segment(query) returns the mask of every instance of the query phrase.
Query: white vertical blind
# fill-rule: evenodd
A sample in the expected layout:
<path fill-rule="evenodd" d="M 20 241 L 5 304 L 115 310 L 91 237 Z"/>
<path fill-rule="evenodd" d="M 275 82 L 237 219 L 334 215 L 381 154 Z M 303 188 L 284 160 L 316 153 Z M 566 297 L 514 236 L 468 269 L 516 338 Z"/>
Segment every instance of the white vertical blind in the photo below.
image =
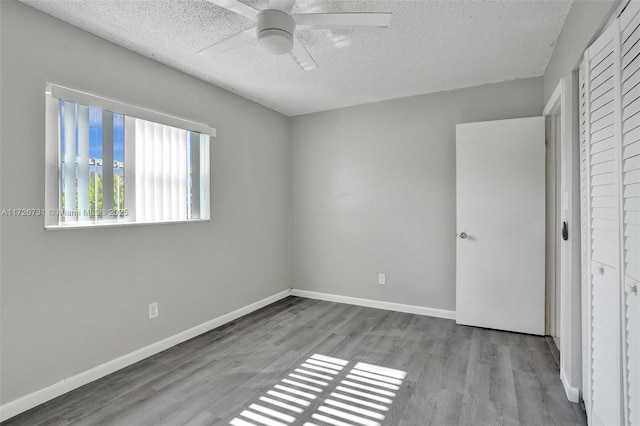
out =
<path fill-rule="evenodd" d="M 114 157 L 113 153 L 114 137 L 114 116 L 112 112 L 102 110 L 102 209 L 103 219 L 110 219 L 114 209 L 114 176 L 113 165 Z"/>
<path fill-rule="evenodd" d="M 163 135 L 162 140 L 162 182 L 163 206 L 162 211 L 164 220 L 173 220 L 171 205 L 172 205 L 171 190 L 172 185 L 171 178 L 171 145 L 172 141 L 171 137 L 172 131 L 172 127 L 161 125 Z"/>
<path fill-rule="evenodd" d="M 150 122 L 145 122 L 145 129 L 144 142 L 145 148 L 144 167 L 142 167 L 142 173 L 145 179 L 144 185 L 145 191 L 145 205 L 143 211 L 144 211 L 145 221 L 154 221 L 155 198 L 154 187 L 154 148 L 153 144 L 154 132 L 154 125 Z"/>
<path fill-rule="evenodd" d="M 191 135 L 187 132 L 186 139 L 186 185 L 186 196 L 189 201 L 190 199 L 192 188 L 192 178 L 191 180 L 192 172 L 191 164 L 192 160 L 192 150 Z M 193 212 L 192 203 L 188 201 L 187 208 L 186 217 L 189 219 L 193 218 Z"/>
<path fill-rule="evenodd" d="M 201 164 L 200 135 L 192 131 L 190 134 L 191 160 L 191 218 L 201 218 L 200 206 L 201 196 L 201 190 L 200 192 L 201 184 L 200 176 Z"/>
<path fill-rule="evenodd" d="M 201 173 L 201 186 L 202 190 L 201 209 L 202 212 L 201 217 L 206 219 L 210 218 L 210 139 L 209 135 L 201 134 L 201 148 L 203 153 L 201 157 L 202 158 Z"/>
<path fill-rule="evenodd" d="M 176 128 L 171 128 L 170 152 L 169 155 L 171 160 L 170 163 L 170 171 L 169 175 L 171 204 L 170 206 L 171 210 L 170 217 L 175 218 L 179 218 L 179 185 L 180 183 L 178 177 L 180 156 L 179 158 L 178 152 L 180 148 L 179 141 L 180 130 Z"/>
<path fill-rule="evenodd" d="M 141 220 L 147 220 L 146 213 L 147 194 L 146 181 L 146 174 L 145 174 L 147 159 L 145 155 L 146 145 L 146 122 L 132 118 L 129 120 L 134 122 L 135 130 L 134 142 L 133 143 L 135 151 L 135 189 L 136 187 L 135 202 L 136 216 Z"/>
<path fill-rule="evenodd" d="M 62 207 L 65 211 L 66 221 L 75 220 L 76 200 L 76 134 L 75 130 L 76 126 L 76 104 L 69 102 L 64 102 L 64 147 L 65 151 L 64 158 L 64 203 Z"/>
<path fill-rule="evenodd" d="M 78 151 L 77 156 L 78 167 L 77 180 L 79 220 L 90 220 L 89 211 L 90 206 L 89 195 L 89 184 L 90 180 L 89 165 L 89 158 L 90 154 L 89 149 L 89 107 L 82 105 L 78 105 L 78 124 L 77 128 L 78 138 Z"/>
<path fill-rule="evenodd" d="M 137 217 L 137 187 L 139 184 L 139 179 L 136 170 L 136 155 L 137 147 L 135 142 L 139 127 L 134 118 L 125 116 L 124 121 L 124 163 L 126 166 L 124 176 L 125 180 L 124 187 L 125 198 L 124 203 L 125 208 L 129 213 L 124 215 L 125 222 L 135 222 Z"/>
<path fill-rule="evenodd" d="M 55 98 L 52 84 L 48 85 L 46 94 L 47 104 L 46 197 L 47 207 L 53 209 L 63 209 L 65 213 L 45 221 L 46 228 L 71 225 L 114 224 L 120 222 L 167 222 L 209 218 L 209 201 L 210 134 L 205 135 L 192 131 Z M 215 134 L 215 129 L 200 125 L 196 127 Z M 97 103 L 119 104 L 97 97 Z M 187 121 L 169 117 L 168 122 L 179 123 Z M 79 94 L 82 99 L 92 100 L 91 95 Z M 90 216 L 91 206 L 101 210 Z M 59 93 L 75 93 L 69 89 Z M 163 117 L 157 113 L 148 113 L 156 117 Z"/>
<path fill-rule="evenodd" d="M 177 163 L 178 171 L 178 203 L 178 220 L 187 220 L 188 205 L 187 200 L 188 200 L 187 165 L 187 155 L 188 151 L 187 132 L 180 131 L 178 137 L 178 165 Z"/>
<path fill-rule="evenodd" d="M 188 131 L 139 119 L 132 119 L 135 123 L 135 138 L 136 214 L 146 222 L 187 220 L 188 189 L 187 180 L 187 145 Z"/>
<path fill-rule="evenodd" d="M 159 221 L 163 221 L 163 201 L 162 178 L 163 156 L 163 126 L 157 123 L 153 123 L 153 138 L 151 144 L 153 156 L 153 174 L 152 183 L 154 204 L 153 207 L 153 220 Z M 148 151 L 146 155 L 150 155 Z"/>

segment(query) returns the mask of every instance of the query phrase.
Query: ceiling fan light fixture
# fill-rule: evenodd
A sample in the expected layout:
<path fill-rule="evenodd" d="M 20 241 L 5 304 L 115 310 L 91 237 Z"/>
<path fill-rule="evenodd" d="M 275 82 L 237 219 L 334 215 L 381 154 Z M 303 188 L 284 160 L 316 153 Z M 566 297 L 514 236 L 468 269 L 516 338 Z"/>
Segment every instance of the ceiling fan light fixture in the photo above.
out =
<path fill-rule="evenodd" d="M 256 27 L 257 44 L 258 48 L 267 53 L 273 55 L 278 55 L 290 52 L 293 47 L 293 35 L 295 26 L 295 22 L 291 16 L 285 12 L 277 9 L 268 9 L 263 11 L 257 16 Z"/>
<path fill-rule="evenodd" d="M 279 30 L 271 29 L 262 32 L 258 37 L 257 45 L 259 49 L 268 54 L 273 55 L 279 55 L 290 52 L 293 46 L 293 35 Z"/>
<path fill-rule="evenodd" d="M 299 28 L 310 29 L 361 28 L 386 28 L 390 26 L 392 14 L 375 12 L 353 12 L 290 14 L 297 0 L 268 0 L 268 9 L 260 11 L 248 5 L 242 0 L 208 0 L 209 2 L 243 16 L 257 23 L 252 27 L 219 41 L 199 51 L 199 54 L 210 57 L 214 57 L 233 49 L 246 42 L 257 40 L 256 47 L 266 53 L 272 55 L 280 55 L 286 53 L 305 71 L 310 71 L 318 68 L 317 64 L 302 42 L 296 35 L 295 30 Z M 344 47 L 350 45 L 350 40 L 344 36 L 332 36 L 336 48 Z"/>

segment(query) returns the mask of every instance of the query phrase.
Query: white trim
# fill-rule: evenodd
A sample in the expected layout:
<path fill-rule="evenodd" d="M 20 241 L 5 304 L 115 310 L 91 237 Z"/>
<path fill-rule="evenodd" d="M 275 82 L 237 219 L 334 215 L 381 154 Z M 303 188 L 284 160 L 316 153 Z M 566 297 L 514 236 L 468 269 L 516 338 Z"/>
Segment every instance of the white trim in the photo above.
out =
<path fill-rule="evenodd" d="M 584 157 L 586 164 L 583 177 L 581 169 L 580 179 L 585 179 L 584 190 L 585 194 L 584 218 L 581 211 L 581 224 L 584 219 L 587 223 L 583 236 L 581 231 L 581 260 L 585 263 L 581 269 L 581 318 L 582 332 L 581 336 L 582 368 L 582 398 L 584 402 L 586 414 L 588 420 L 592 419 L 592 389 L 593 385 L 592 376 L 592 358 L 591 354 L 592 342 L 591 308 L 592 304 L 591 276 L 590 272 L 591 234 L 589 219 L 591 209 L 590 160 L 591 151 L 590 138 L 585 136 Z M 585 50 L 581 67 L 582 75 L 578 72 L 578 83 L 580 88 L 582 79 L 585 79 L 585 112 L 584 128 L 578 131 L 584 131 L 586 135 L 590 135 L 590 123 L 588 107 L 590 103 L 589 50 Z M 581 190 L 580 197 L 584 195 Z M 578 95 L 581 103 L 580 92 Z M 579 110 L 579 115 L 583 112 Z"/>
<path fill-rule="evenodd" d="M 111 112 L 118 113 L 174 127 L 182 128 L 188 130 L 198 132 L 216 137 L 216 129 L 211 126 L 195 122 L 160 112 L 128 104 L 118 101 L 61 86 L 51 83 L 47 83 L 46 88 L 46 93 L 52 97 L 58 99 L 82 104 L 100 108 Z"/>
<path fill-rule="evenodd" d="M 550 129 L 553 133 L 553 148 L 556 154 L 554 157 L 556 164 L 553 165 L 555 177 L 554 184 L 554 190 L 559 189 L 560 194 L 554 193 L 556 198 L 559 202 L 555 203 L 554 220 L 559 217 L 560 223 L 555 223 L 553 228 L 555 232 L 553 236 L 553 245 L 558 237 L 557 233 L 561 228 L 561 223 L 564 218 L 563 212 L 564 200 L 563 174 L 562 170 L 566 168 L 566 159 L 563 150 L 563 144 L 566 139 L 564 126 L 564 106 L 563 102 L 565 90 L 564 83 L 564 76 L 559 81 L 548 101 L 542 114 L 546 117 L 559 117 L 560 127 L 560 140 L 556 139 L 557 130 L 554 124 Z M 560 305 L 560 330 L 556 330 L 557 319 L 555 311 L 551 317 L 556 321 L 556 324 L 546 324 L 545 330 L 553 330 L 560 339 L 559 351 L 564 354 L 567 336 L 564 329 L 566 314 L 563 304 L 564 292 L 563 294 L 562 255 L 563 245 L 562 241 L 556 248 L 554 255 L 555 266 L 553 279 L 559 276 L 560 280 L 555 282 L 554 287 L 554 291 L 557 295 L 557 286 L 560 286 L 560 300 L 556 300 L 554 295 L 554 311 Z M 561 170 L 560 176 L 557 172 L 557 165 L 558 161 L 564 161 L 560 164 Z M 547 296 L 544 302 L 548 302 Z M 563 368 L 561 363 L 560 370 Z M 556 262 L 559 257 L 561 259 Z"/>
<path fill-rule="evenodd" d="M 564 76 L 559 82 L 546 105 L 543 111 L 543 116 L 554 115 L 556 114 L 564 95 Z"/>
<path fill-rule="evenodd" d="M 154 224 L 181 223 L 210 220 L 209 171 L 209 157 L 202 158 L 204 168 L 200 168 L 206 176 L 200 178 L 205 182 L 205 200 L 204 215 L 194 219 L 181 218 L 177 220 L 145 220 L 136 216 L 135 196 L 136 184 L 130 179 L 126 180 L 125 185 L 127 189 L 125 197 L 132 205 L 126 208 L 132 215 L 127 214 L 123 220 L 114 219 L 95 221 L 83 215 L 80 219 L 89 219 L 59 223 L 59 217 L 65 216 L 69 219 L 78 219 L 72 212 L 63 212 L 60 202 L 61 187 L 60 168 L 60 120 L 61 122 L 59 99 L 102 108 L 103 114 L 113 112 L 125 114 L 126 123 L 132 124 L 139 118 L 166 126 L 200 132 L 200 138 L 206 139 L 205 154 L 209 156 L 211 136 L 216 136 L 216 129 L 212 127 L 138 107 L 60 86 L 50 83 L 46 83 L 45 97 L 46 113 L 45 158 L 45 199 L 46 213 L 44 219 L 45 230 L 59 230 Z M 130 174 L 135 177 L 135 153 L 130 151 L 130 143 L 125 143 L 125 174 Z M 124 128 L 127 142 L 132 142 L 131 137 L 135 138 L 135 132 L 130 124 Z M 107 153 L 111 148 L 108 142 L 113 138 L 104 136 L 103 141 Z M 104 204 L 104 211 L 113 210 L 111 205 Z M 70 145 L 75 145 L 73 139 Z M 103 131 L 107 131 L 106 126 Z"/>
<path fill-rule="evenodd" d="M 71 230 L 101 228 L 119 227 L 123 226 L 127 227 L 134 226 L 140 226 L 165 224 L 169 224 L 203 222 L 211 222 L 210 218 L 206 219 L 195 219 L 183 220 L 161 221 L 152 221 L 128 222 L 120 220 L 121 221 L 79 222 L 73 222 L 51 225 L 45 225 L 45 230 L 50 231 Z M 51 210 L 49 215 L 51 217 Z"/>
<path fill-rule="evenodd" d="M 580 397 L 579 389 L 575 387 L 571 387 L 565 373 L 562 370 L 560 376 L 567 398 L 570 402 L 577 403 L 579 402 L 579 395 Z"/>
<path fill-rule="evenodd" d="M 565 93 L 565 79 L 561 78 L 558 84 L 544 109 L 544 116 L 560 116 L 560 141 L 555 141 L 561 148 L 560 205 L 555 207 L 560 209 L 560 220 L 569 223 L 569 240 L 560 242 L 560 282 L 555 284 L 561 286 L 560 291 L 560 307 L 560 352 L 562 356 L 560 367 L 560 374 L 568 399 L 573 402 L 577 402 L 579 397 L 578 388 L 574 387 L 571 378 L 574 372 L 579 370 L 574 355 L 577 351 L 581 351 L 581 346 L 574 349 L 574 332 L 579 332 L 576 328 L 576 324 L 572 321 L 574 306 L 580 306 L 581 300 L 574 300 L 574 283 L 573 264 L 576 250 L 581 254 L 580 246 L 575 244 L 580 242 L 580 227 L 574 223 L 574 210 L 581 208 L 576 203 L 573 192 L 574 184 L 573 178 L 574 164 L 572 141 L 567 138 L 565 121 L 568 108 Z M 580 201 L 579 193 L 576 201 Z"/>
<path fill-rule="evenodd" d="M 573 170 L 574 166 L 572 151 L 572 141 L 567 138 L 565 122 L 567 108 L 563 77 L 557 85 L 561 87 L 556 112 L 560 117 L 560 142 L 560 158 L 561 162 L 560 185 L 560 207 L 560 220 L 559 227 L 564 220 L 568 223 L 569 241 L 560 241 L 560 307 L 560 352 L 561 356 L 560 367 L 561 375 L 567 382 L 566 389 L 571 383 L 572 371 L 577 369 L 574 364 L 573 337 L 574 325 L 572 321 L 574 304 L 573 295 L 573 260 L 574 241 L 579 241 L 580 227 L 576 228 L 579 232 L 575 234 L 576 227 L 573 221 L 574 217 Z"/>
<path fill-rule="evenodd" d="M 60 199 L 59 195 L 61 191 L 60 185 L 61 181 L 59 177 L 60 170 L 59 169 L 60 138 L 59 129 L 59 103 L 49 95 L 45 95 L 45 145 L 45 207 L 55 209 L 60 209 Z M 57 224 L 59 219 L 58 211 L 54 215 L 48 214 L 44 219 L 45 223 L 45 227 Z"/>
<path fill-rule="evenodd" d="M 238 309 L 152 344 L 127 354 L 34 392 L 0 406 L 0 421 L 4 421 L 21 413 L 59 396 L 149 357 L 225 324 L 284 298 L 290 295 L 290 290 L 285 290 L 271 296 Z"/>
<path fill-rule="evenodd" d="M 456 315 L 455 311 L 411 305 L 367 299 L 331 294 L 317 292 L 304 290 L 292 289 L 291 294 L 292 296 L 354 305 L 400 312 L 428 316 L 455 320 Z"/>

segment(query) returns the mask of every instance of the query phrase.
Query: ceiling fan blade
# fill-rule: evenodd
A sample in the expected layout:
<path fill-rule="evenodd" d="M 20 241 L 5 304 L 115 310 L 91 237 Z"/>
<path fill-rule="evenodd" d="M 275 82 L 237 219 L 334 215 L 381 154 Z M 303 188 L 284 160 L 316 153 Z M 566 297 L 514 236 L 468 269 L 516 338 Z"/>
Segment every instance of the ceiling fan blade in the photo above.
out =
<path fill-rule="evenodd" d="M 297 14 L 291 15 L 295 20 L 297 28 L 318 29 L 333 28 L 379 27 L 384 28 L 390 26 L 392 15 L 391 13 L 318 13 L 316 14 Z"/>
<path fill-rule="evenodd" d="M 290 55 L 299 66 L 305 71 L 310 71 L 318 68 L 318 66 L 307 50 L 298 38 L 299 37 L 294 36 L 294 42 L 292 50 L 290 53 Z"/>
<path fill-rule="evenodd" d="M 255 27 L 251 27 L 251 28 L 222 40 L 198 52 L 200 54 L 211 58 L 221 54 L 238 46 L 246 42 L 252 41 L 256 37 Z"/>
<path fill-rule="evenodd" d="M 224 8 L 253 20 L 256 20 L 257 15 L 261 12 L 243 3 L 238 0 L 207 0 L 216 5 Z"/>
<path fill-rule="evenodd" d="M 268 7 L 270 9 L 278 9 L 283 11 L 287 13 L 290 13 L 295 3 L 295 0 L 269 0 Z"/>

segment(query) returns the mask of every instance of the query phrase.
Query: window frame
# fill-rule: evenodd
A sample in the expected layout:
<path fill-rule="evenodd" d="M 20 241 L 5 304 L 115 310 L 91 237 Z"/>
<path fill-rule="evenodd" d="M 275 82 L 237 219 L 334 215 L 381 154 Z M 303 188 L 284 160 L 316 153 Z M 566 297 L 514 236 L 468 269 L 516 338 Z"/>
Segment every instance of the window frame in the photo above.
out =
<path fill-rule="evenodd" d="M 216 138 L 216 128 L 211 126 L 177 117 L 153 110 L 128 104 L 114 100 L 51 83 L 46 83 L 45 94 L 45 221 L 44 225 L 46 230 L 79 229 L 125 226 L 154 225 L 159 224 L 205 222 L 210 221 L 210 158 L 205 159 L 208 170 L 206 174 L 209 178 L 205 192 L 205 200 L 206 204 L 205 217 L 185 220 L 162 220 L 156 221 L 116 220 L 65 222 L 59 222 L 60 200 L 60 173 L 59 102 L 62 100 L 98 108 L 129 117 L 148 121 L 206 135 L 212 138 Z M 134 179 L 129 179 L 129 184 L 125 179 L 125 193 L 135 185 Z M 133 205 L 125 207 L 134 213 L 131 217 L 135 217 L 135 209 Z"/>

